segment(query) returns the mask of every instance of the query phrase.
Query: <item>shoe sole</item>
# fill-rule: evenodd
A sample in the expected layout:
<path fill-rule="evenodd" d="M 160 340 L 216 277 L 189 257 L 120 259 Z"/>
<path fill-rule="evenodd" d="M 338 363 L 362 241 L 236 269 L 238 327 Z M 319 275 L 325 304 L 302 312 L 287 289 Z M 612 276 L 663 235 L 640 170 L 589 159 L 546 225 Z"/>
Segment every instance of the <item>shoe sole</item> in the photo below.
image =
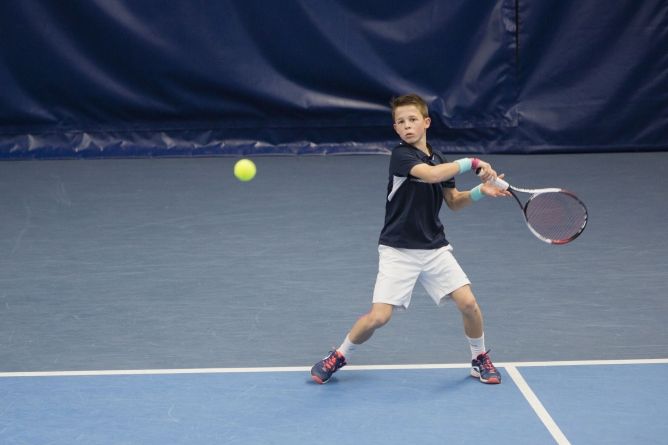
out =
<path fill-rule="evenodd" d="M 479 376 L 481 375 L 476 375 L 476 374 L 472 372 L 471 375 L 471 377 L 479 379 L 482 383 L 491 384 L 497 384 L 501 383 L 501 379 L 495 377 L 484 380 Z"/>
<path fill-rule="evenodd" d="M 480 379 L 479 379 L 482 383 L 489 384 L 500 384 L 501 382 L 501 380 L 497 378 L 491 378 L 486 380 Z M 471 376 L 474 377 L 476 376 Z"/>
<path fill-rule="evenodd" d="M 324 381 L 319 378 L 319 377 L 312 375 L 312 379 L 316 381 L 316 382 L 320 384 L 324 384 L 328 382 L 329 380 L 329 379 Z"/>

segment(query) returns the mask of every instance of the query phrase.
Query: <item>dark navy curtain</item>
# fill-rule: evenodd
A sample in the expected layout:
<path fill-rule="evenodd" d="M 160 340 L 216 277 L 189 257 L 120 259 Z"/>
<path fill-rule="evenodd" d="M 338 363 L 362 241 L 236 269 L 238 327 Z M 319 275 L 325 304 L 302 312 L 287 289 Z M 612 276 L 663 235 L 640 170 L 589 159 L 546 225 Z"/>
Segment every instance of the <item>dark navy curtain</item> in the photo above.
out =
<path fill-rule="evenodd" d="M 540 152 L 566 151 L 668 150 L 668 4 L 665 0 L 621 1 L 591 0 L 578 2 L 562 1 L 523 1 L 519 1 L 519 74 L 520 94 L 518 99 L 520 118 L 517 141 L 523 151 Z"/>
<path fill-rule="evenodd" d="M 443 151 L 470 153 L 665 149 L 668 94 L 668 8 L 663 0 L 609 2 L 601 0 L 581 2 L 494 0 L 416 0 L 412 2 L 333 0 L 190 0 L 71 0 L 67 1 L 25 0 L 0 3 L 0 158 L 251 154 L 384 153 L 395 144 L 388 102 L 392 96 L 413 92 L 427 99 L 433 123 L 428 138 Z"/>

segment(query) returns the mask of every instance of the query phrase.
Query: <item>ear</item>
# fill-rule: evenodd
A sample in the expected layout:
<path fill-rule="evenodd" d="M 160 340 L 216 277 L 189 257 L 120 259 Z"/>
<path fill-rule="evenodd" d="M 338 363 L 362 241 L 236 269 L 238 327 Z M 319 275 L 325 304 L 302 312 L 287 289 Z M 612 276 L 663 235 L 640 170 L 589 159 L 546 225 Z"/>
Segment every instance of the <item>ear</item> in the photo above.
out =
<path fill-rule="evenodd" d="M 397 129 L 397 125 L 395 124 L 393 124 L 393 129 L 394 127 L 395 133 L 396 131 L 398 135 L 399 133 L 399 131 Z"/>
<path fill-rule="evenodd" d="M 432 120 L 428 117 L 424 119 L 425 123 L 425 128 L 429 128 L 431 121 Z"/>

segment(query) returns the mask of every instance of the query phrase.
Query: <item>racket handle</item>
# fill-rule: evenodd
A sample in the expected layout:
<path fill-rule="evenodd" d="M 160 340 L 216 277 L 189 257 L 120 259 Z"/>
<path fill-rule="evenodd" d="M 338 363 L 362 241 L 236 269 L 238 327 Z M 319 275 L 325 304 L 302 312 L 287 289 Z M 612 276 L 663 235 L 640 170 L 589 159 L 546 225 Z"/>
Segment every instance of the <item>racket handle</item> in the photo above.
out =
<path fill-rule="evenodd" d="M 508 183 L 502 179 L 497 177 L 486 181 L 506 191 L 509 187 L 509 183 Z M 478 168 L 477 170 L 476 168 L 476 175 L 480 175 L 482 169 Z"/>

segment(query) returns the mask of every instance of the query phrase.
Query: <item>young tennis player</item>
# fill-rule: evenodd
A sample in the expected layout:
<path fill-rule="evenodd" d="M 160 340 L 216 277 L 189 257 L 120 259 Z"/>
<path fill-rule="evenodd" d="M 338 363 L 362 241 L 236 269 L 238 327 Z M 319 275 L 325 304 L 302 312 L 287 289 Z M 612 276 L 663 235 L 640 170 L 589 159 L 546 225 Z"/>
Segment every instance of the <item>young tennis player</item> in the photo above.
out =
<path fill-rule="evenodd" d="M 444 229 L 438 215 L 443 202 L 452 210 L 462 209 L 485 196 L 506 196 L 510 193 L 485 181 L 497 176 L 489 164 L 474 158 L 466 158 L 448 163 L 443 154 L 433 149 L 426 139 L 426 130 L 430 127 L 427 105 L 419 96 L 411 94 L 395 98 L 391 101 L 394 126 L 402 141 L 392 152 L 389 169 L 385 223 L 379 238 L 379 270 L 374 291 L 372 310 L 356 322 L 341 346 L 311 368 L 312 378 L 319 383 L 326 383 L 337 370 L 344 366 L 356 347 L 370 339 L 374 332 L 389 321 L 394 309 L 408 309 L 415 283 L 418 279 L 436 303 L 441 307 L 449 299 L 453 300 L 463 316 L 464 331 L 469 340 L 472 357 L 471 375 L 484 383 L 501 383 L 501 375 L 492 363 L 485 348 L 482 315 L 471 289 L 469 280 L 451 253 L 452 248 L 444 236 Z M 455 187 L 454 175 L 480 168 L 481 184 L 469 191 L 458 191 Z"/>

